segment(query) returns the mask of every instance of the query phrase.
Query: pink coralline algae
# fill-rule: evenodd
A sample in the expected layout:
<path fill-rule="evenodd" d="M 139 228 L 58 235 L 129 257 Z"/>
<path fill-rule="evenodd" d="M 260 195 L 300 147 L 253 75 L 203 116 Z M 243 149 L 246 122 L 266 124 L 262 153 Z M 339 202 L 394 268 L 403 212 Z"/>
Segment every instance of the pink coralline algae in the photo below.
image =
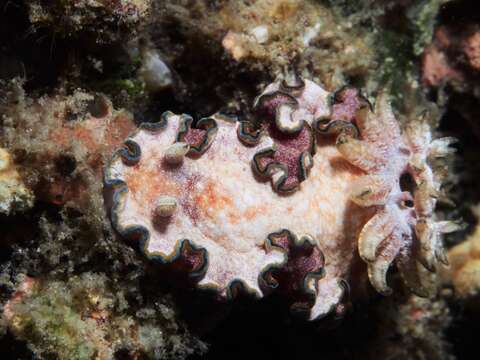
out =
<path fill-rule="evenodd" d="M 274 290 L 284 294 L 293 308 L 315 320 L 333 310 L 341 312 L 347 289 L 359 278 L 358 253 L 367 265 L 370 282 L 378 292 L 389 293 L 386 278 L 390 264 L 395 263 L 406 285 L 418 294 L 425 294 L 429 277 L 426 270 L 435 271 L 438 260 L 445 262 L 440 234 L 457 228 L 454 222 L 436 222 L 434 216 L 435 200 L 440 191 L 440 180 L 429 165 L 430 158 L 447 156 L 450 138 L 432 140 L 429 125 L 416 120 L 402 133 L 385 95 L 378 96 L 374 109 L 357 89 L 346 87 L 332 95 L 311 81 L 292 77 L 269 85 L 255 101 L 256 121 L 232 121 L 218 115 L 194 121 L 191 117 L 166 112 L 158 123 L 145 123 L 126 140 L 124 148 L 116 152 L 105 172 L 105 183 L 112 191 L 112 222 L 121 235 L 138 241 L 147 256 L 189 274 L 200 288 L 215 288 L 220 296 L 233 297 L 241 288 L 258 296 Z"/>

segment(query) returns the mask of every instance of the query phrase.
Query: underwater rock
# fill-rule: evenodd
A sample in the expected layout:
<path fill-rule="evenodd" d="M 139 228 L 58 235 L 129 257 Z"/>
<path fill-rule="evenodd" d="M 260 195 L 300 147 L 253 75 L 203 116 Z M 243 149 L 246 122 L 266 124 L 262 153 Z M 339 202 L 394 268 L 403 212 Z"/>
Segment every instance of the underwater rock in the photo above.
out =
<path fill-rule="evenodd" d="M 373 311 L 372 315 L 378 327 L 377 332 L 372 343 L 368 344 L 365 358 L 372 359 L 384 358 L 401 359 L 412 359 L 452 360 L 456 358 L 451 353 L 451 346 L 448 342 L 446 332 L 454 319 L 445 299 L 437 297 L 427 299 L 418 297 L 412 294 L 405 296 L 400 296 L 385 298 Z"/>
<path fill-rule="evenodd" d="M 25 186 L 9 152 L 5 149 L 0 148 L 0 213 L 8 215 L 13 212 L 22 211 L 30 208 L 33 204 L 33 195 L 29 189 Z"/>
<path fill-rule="evenodd" d="M 457 88 L 461 89 L 466 79 L 466 73 L 463 69 L 463 65 L 471 66 L 470 57 L 475 58 L 475 44 L 469 45 L 469 39 L 475 39 L 475 33 L 469 37 L 465 34 L 461 35 L 461 33 L 443 25 L 436 29 L 432 43 L 426 48 L 423 56 L 422 75 L 422 80 L 424 85 L 437 87 L 451 84 Z M 462 64 L 462 63 L 464 59 L 468 60 Z M 466 53 L 470 52 L 470 56 Z"/>
<path fill-rule="evenodd" d="M 206 345 L 187 332 L 182 324 L 177 321 L 168 299 L 158 299 L 156 305 L 150 308 L 145 307 L 133 314 L 122 290 L 116 287 L 103 274 L 85 273 L 80 276 L 73 276 L 67 282 L 51 280 L 40 280 L 25 276 L 18 286 L 16 291 L 4 307 L 3 315 L 8 327 L 18 338 L 28 340 L 30 349 L 40 358 L 79 359 L 95 359 L 104 360 L 117 359 L 122 354 L 133 360 L 145 356 L 156 359 L 183 359 L 194 352 L 201 353 L 206 350 Z"/>
<path fill-rule="evenodd" d="M 94 36 L 99 42 L 111 42 L 132 34 L 136 29 L 139 24 L 147 15 L 151 4 L 150 0 L 79 0 L 55 1 L 47 2 L 39 0 L 28 2 L 30 20 L 35 28 L 49 27 L 56 33 L 64 37 L 79 37 L 79 34 Z"/>
<path fill-rule="evenodd" d="M 261 0 L 246 2 L 232 0 L 217 2 L 213 6 L 210 1 L 202 0 L 192 2 L 181 0 L 169 0 L 152 4 L 154 13 L 160 16 L 153 19 L 150 29 L 154 43 L 164 53 L 169 64 L 181 64 L 179 74 L 184 82 L 191 82 L 190 72 L 196 69 L 196 57 L 200 55 L 207 61 L 218 61 L 222 58 L 222 68 L 226 70 L 225 79 L 248 68 L 254 76 L 259 70 L 273 78 L 285 68 L 296 62 L 300 74 L 320 80 L 327 89 L 331 90 L 344 83 L 347 77 L 361 77 L 379 69 L 372 44 L 373 36 L 371 31 L 363 33 L 361 27 L 345 18 L 340 19 L 335 16 L 333 10 L 323 2 L 318 2 L 295 0 Z M 221 81 L 212 81 L 212 74 L 208 73 L 208 77 L 203 81 L 208 83 L 213 82 L 215 87 L 222 86 Z M 186 91 L 191 91 L 201 84 L 189 83 Z M 178 36 L 188 40 L 185 47 L 176 40 Z M 208 47 L 197 46 L 203 43 Z M 184 64 L 190 65 L 183 69 Z M 197 73 L 195 79 L 201 75 Z"/>
<path fill-rule="evenodd" d="M 79 208 L 86 206 L 96 191 L 88 191 L 97 187 L 96 183 L 101 184 L 103 166 L 108 154 L 121 144 L 122 140 L 134 127 L 132 116 L 124 110 L 115 110 L 109 100 L 102 95 L 96 95 L 78 91 L 70 96 L 59 95 L 55 96 L 46 96 L 36 99 L 26 97 L 20 84 L 14 84 L 14 89 L 9 95 L 9 101 L 4 111 L 4 124 L 2 142 L 18 157 L 18 164 L 27 185 L 40 200 L 59 205 L 70 204 Z"/>
<path fill-rule="evenodd" d="M 475 110 L 478 106 L 479 96 L 478 82 L 480 78 L 480 27 L 478 23 L 477 13 L 469 2 L 450 2 L 443 7 L 439 15 L 439 23 L 435 30 L 433 38 L 423 54 L 422 73 L 423 84 L 438 90 L 441 96 L 449 95 L 452 105 L 460 111 L 472 124 L 477 132 Z M 462 21 L 455 21 L 458 17 Z"/>
<path fill-rule="evenodd" d="M 466 300 L 475 299 L 480 293 L 480 227 L 477 225 L 473 234 L 462 242 L 449 249 L 448 256 L 450 267 L 443 270 L 442 272 L 443 283 L 452 285 L 455 291 L 455 295 L 460 299 Z M 475 212 L 478 218 L 480 208 L 476 207 Z"/>

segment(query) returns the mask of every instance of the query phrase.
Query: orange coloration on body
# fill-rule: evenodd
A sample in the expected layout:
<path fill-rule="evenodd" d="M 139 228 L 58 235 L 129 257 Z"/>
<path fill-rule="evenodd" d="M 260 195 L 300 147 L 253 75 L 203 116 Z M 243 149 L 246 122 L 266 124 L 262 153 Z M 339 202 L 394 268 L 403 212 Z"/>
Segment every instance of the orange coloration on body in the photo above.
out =
<path fill-rule="evenodd" d="M 154 169 L 148 169 L 150 170 L 136 173 L 129 173 L 126 180 L 130 185 L 131 192 L 144 195 L 141 200 L 146 203 L 154 203 L 158 195 L 156 194 L 163 194 L 175 196 L 182 192 L 181 184 L 166 176 L 161 176 L 165 172 L 159 172 Z M 153 190 L 148 192 L 140 191 L 146 187 L 147 187 Z"/>
<path fill-rule="evenodd" d="M 143 129 L 130 138 L 141 150 L 141 157 L 135 165 L 114 157 L 106 176 L 107 184 L 116 183 L 116 176 L 120 176 L 129 192 L 122 192 L 124 206 L 119 208 L 114 225 L 126 235 L 130 228 L 148 235 L 145 247 L 147 254 L 160 254 L 169 259 L 177 256 L 187 264 L 194 256 L 178 253 L 179 239 L 191 242 L 192 252 L 197 253 L 195 269 L 201 268 L 199 286 L 217 289 L 222 296 L 234 296 L 240 286 L 260 296 L 269 286 L 285 293 L 291 305 L 308 311 L 310 319 L 322 316 L 334 309 L 341 311 L 348 281 L 352 280 L 364 287 L 366 277 L 379 292 L 388 294 L 387 273 L 392 263 L 397 266 L 407 286 L 422 294 L 426 277 L 416 265 L 420 262 L 432 272 L 438 261 L 442 261 L 440 234 L 455 229 L 449 222 L 433 222 L 432 217 L 435 201 L 431 196 L 440 185 L 427 161 L 430 156 L 446 157 L 451 138 L 432 140 L 429 127 L 425 123 L 415 124 L 402 133 L 385 95 L 378 96 L 374 111 L 358 91 L 347 89 L 334 99 L 334 111 L 330 110 L 329 94 L 313 82 L 295 78 L 272 84 L 257 98 L 255 107 L 261 118 L 258 133 L 251 126 L 210 117 L 210 138 L 205 130 L 197 140 L 207 145 L 196 157 L 184 156 L 175 168 L 166 169 L 161 165 L 162 157 L 187 124 L 184 116 L 165 113 L 166 126 L 150 133 Z M 153 205 L 160 196 L 172 196 L 180 209 L 159 229 L 151 224 Z M 414 189 L 402 189 L 399 179 L 407 173 L 415 183 Z M 423 246 L 419 256 L 412 251 L 418 245 Z M 341 119 L 324 120 L 328 113 Z M 366 263 L 367 271 L 358 265 L 361 259 Z"/>
<path fill-rule="evenodd" d="M 233 203 L 230 197 L 226 194 L 221 193 L 218 184 L 215 184 L 212 180 L 208 180 L 206 184 L 204 189 L 196 194 L 194 199 L 200 210 L 205 212 L 209 212 L 212 217 L 214 217 L 216 212 L 223 210 L 227 207 L 231 207 Z"/>

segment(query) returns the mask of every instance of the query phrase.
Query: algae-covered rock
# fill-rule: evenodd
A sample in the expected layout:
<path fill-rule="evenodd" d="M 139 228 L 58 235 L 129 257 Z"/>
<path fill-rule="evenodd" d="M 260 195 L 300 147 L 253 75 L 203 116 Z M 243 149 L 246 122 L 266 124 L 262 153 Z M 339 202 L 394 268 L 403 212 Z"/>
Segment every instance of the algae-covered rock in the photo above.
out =
<path fill-rule="evenodd" d="M 30 21 L 36 28 L 47 27 L 51 27 L 58 35 L 63 37 L 78 36 L 78 34 L 85 33 L 99 41 L 110 41 L 119 40 L 137 27 L 142 19 L 147 15 L 150 5 L 151 0 L 119 0 L 115 1 L 103 0 L 58 0 L 52 1 L 36 0 L 28 3 Z"/>
<path fill-rule="evenodd" d="M 480 228 L 477 224 L 473 233 L 462 242 L 454 246 L 449 250 L 448 255 L 450 267 L 443 271 L 442 278 L 445 284 L 453 287 L 455 296 L 459 299 L 474 304 L 479 297 L 480 293 Z M 474 210 L 477 216 L 480 214 L 478 205 Z"/>
<path fill-rule="evenodd" d="M 6 149 L 0 148 L 0 213 L 9 214 L 12 212 L 25 210 L 32 206 L 33 202 L 33 195 L 25 186 L 16 167 L 10 154 Z"/>
<path fill-rule="evenodd" d="M 11 298 L 4 307 L 4 314 L 8 327 L 18 338 L 28 340 L 30 348 L 41 359 L 53 358 L 78 360 L 97 359 L 116 359 L 120 353 L 126 354 L 133 359 L 143 355 L 155 359 L 182 359 L 194 352 L 203 352 L 207 346 L 183 330 L 183 325 L 178 323 L 169 298 L 159 299 L 150 307 L 146 307 L 136 313 L 125 298 L 122 289 L 110 282 L 104 274 L 85 273 L 80 276 L 71 277 L 68 281 L 41 280 L 25 277 Z"/>
<path fill-rule="evenodd" d="M 106 160 L 112 151 L 122 143 L 124 137 L 132 131 L 134 124 L 130 113 L 122 109 L 114 109 L 109 99 L 101 94 L 89 93 L 79 90 L 68 96 L 60 94 L 35 98 L 25 95 L 21 82 L 13 81 L 5 96 L 5 104 L 3 108 L 1 144 L 17 155 L 17 163 L 26 183 L 40 199 L 58 205 L 69 203 L 72 207 L 83 208 L 93 205 L 98 199 L 101 190 L 102 170 Z"/>

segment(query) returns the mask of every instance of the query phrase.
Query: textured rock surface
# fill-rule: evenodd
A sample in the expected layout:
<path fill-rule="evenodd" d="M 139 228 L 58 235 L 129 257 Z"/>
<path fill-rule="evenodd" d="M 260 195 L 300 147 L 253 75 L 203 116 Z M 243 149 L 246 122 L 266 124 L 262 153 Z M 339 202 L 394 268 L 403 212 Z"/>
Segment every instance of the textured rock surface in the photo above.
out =
<path fill-rule="evenodd" d="M 16 211 L 24 211 L 33 205 L 33 196 L 23 183 L 10 153 L 4 149 L 0 148 L 0 212 L 8 215 L 9 214 Z"/>
<path fill-rule="evenodd" d="M 154 358 L 163 358 L 182 359 L 194 352 L 204 352 L 207 346 L 183 332 L 183 324 L 177 324 L 168 299 L 163 299 L 150 308 L 146 307 L 133 314 L 129 314 L 129 305 L 122 290 L 109 283 L 106 277 L 99 274 L 86 273 L 79 277 L 71 277 L 68 282 L 56 281 L 41 281 L 27 277 L 22 280 L 10 301 L 5 304 L 3 316 L 10 330 L 21 339 L 33 339 L 29 346 L 40 358 L 47 358 L 54 355 L 62 359 L 115 359 L 122 354 L 131 358 L 148 355 Z"/>
<path fill-rule="evenodd" d="M 472 304 L 479 295 L 480 287 L 480 231 L 477 224 L 474 232 L 466 239 L 449 250 L 448 255 L 450 267 L 442 272 L 443 282 L 453 286 L 456 296 L 462 299 L 472 300 Z M 475 210 L 478 217 L 478 207 Z"/>

